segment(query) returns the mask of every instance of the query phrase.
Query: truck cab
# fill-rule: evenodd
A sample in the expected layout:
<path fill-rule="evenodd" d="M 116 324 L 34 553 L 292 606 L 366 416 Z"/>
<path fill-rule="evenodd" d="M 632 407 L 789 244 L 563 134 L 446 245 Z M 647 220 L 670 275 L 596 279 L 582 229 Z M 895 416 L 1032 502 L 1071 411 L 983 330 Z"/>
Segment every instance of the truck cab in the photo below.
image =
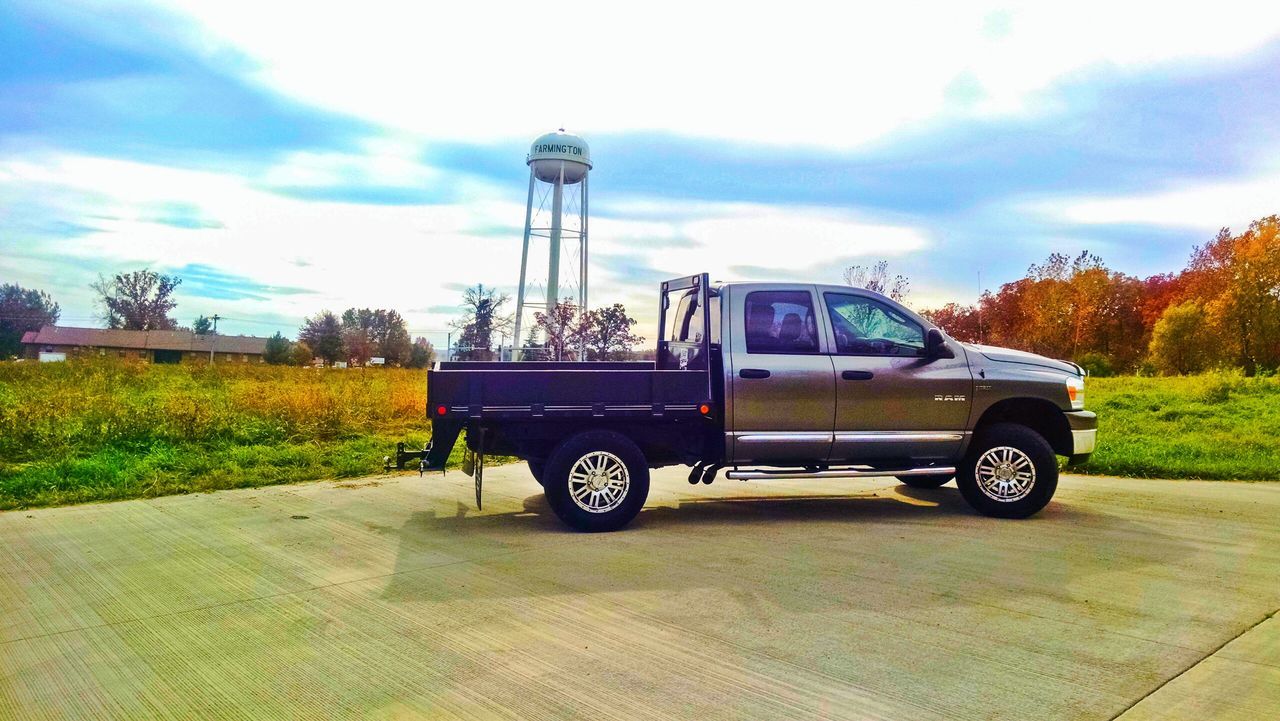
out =
<path fill-rule="evenodd" d="M 961 343 L 899 303 L 872 291 L 845 286 L 762 282 L 711 284 L 705 274 L 666 281 L 660 288 L 659 337 L 655 362 L 534 364 L 524 363 L 439 364 L 427 375 L 436 439 L 423 464 L 440 465 L 463 428 L 472 452 L 501 452 L 527 459 L 556 513 L 573 528 L 608 531 L 627 524 L 644 504 L 649 468 L 679 463 L 690 466 L 690 483 L 711 483 L 722 469 L 732 479 L 892 476 L 913 487 L 939 487 L 954 478 L 967 501 L 985 515 L 1025 518 L 1047 505 L 1056 487 L 1059 455 L 1077 463 L 1093 452 L 1097 417 L 1083 409 L 1084 372 L 1078 365 L 1018 351 Z M 466 385 L 467 403 L 453 403 Z"/>

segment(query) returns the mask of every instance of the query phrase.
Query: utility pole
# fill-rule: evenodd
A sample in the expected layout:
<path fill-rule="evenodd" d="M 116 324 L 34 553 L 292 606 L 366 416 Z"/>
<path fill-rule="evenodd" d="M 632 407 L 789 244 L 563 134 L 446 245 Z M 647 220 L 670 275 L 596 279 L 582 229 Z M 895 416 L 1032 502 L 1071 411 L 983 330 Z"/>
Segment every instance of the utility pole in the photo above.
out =
<path fill-rule="evenodd" d="M 220 318 L 216 313 L 211 319 L 213 322 L 213 328 L 212 337 L 210 345 L 210 364 L 212 365 L 214 361 L 214 347 L 216 343 L 217 333 L 217 323 Z"/>

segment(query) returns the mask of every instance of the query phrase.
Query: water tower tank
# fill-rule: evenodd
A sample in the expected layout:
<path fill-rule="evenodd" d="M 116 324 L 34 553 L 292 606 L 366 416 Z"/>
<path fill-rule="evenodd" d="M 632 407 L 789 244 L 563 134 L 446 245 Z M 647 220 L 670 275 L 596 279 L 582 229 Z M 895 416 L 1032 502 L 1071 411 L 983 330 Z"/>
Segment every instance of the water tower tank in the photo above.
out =
<path fill-rule="evenodd" d="M 580 137 L 561 130 L 545 134 L 533 141 L 527 161 L 535 177 L 542 182 L 556 183 L 560 176 L 563 168 L 563 184 L 572 184 L 580 182 L 591 168 L 589 145 Z"/>

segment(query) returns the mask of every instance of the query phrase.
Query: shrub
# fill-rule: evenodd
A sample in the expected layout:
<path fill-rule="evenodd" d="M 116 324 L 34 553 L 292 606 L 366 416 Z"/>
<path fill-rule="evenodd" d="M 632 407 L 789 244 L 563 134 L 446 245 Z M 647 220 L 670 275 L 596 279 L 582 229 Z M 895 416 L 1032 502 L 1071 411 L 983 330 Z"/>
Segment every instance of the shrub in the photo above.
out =
<path fill-rule="evenodd" d="M 1079 365 L 1085 369 L 1090 376 L 1101 377 L 1109 377 L 1114 375 L 1114 369 L 1109 358 L 1101 353 L 1097 352 L 1090 352 L 1085 354 L 1078 360 Z"/>

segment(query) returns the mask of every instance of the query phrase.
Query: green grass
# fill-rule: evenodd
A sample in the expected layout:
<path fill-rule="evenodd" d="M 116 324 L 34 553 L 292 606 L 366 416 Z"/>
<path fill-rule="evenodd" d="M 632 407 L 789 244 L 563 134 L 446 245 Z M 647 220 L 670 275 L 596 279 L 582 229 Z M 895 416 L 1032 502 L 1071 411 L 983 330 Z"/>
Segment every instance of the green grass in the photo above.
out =
<path fill-rule="evenodd" d="M 1086 384 L 1086 407 L 1099 415 L 1098 448 L 1087 464 L 1075 470 L 1080 472 L 1140 477 L 1183 479 L 1280 480 L 1280 377 L 1247 378 L 1235 373 L 1213 373 L 1198 376 L 1165 378 L 1089 378 Z"/>
<path fill-rule="evenodd" d="M 333 478 L 356 477 L 382 472 L 382 458 L 401 440 L 416 448 L 431 437 L 425 414 L 425 372 L 398 369 L 330 370 L 234 365 L 155 366 L 99 360 L 51 364 L 0 363 L 0 509 L 6 509 L 142 497 Z M 462 445 L 451 460 L 456 466 Z"/>
<path fill-rule="evenodd" d="M 431 436 L 425 416 L 425 372 L 400 369 L 328 370 L 236 365 L 159 366 L 94 360 L 64 363 L 0 363 L 0 509 L 143 497 L 381 473 L 383 459 L 401 439 L 417 448 Z M 1280 480 L 1280 379 L 1211 374 L 1184 378 L 1091 378 L 1087 385 L 1087 406 L 1100 416 L 1099 448 L 1081 472 L 1163 478 Z M 450 463 L 456 466 L 462 449 L 459 444 Z"/>

